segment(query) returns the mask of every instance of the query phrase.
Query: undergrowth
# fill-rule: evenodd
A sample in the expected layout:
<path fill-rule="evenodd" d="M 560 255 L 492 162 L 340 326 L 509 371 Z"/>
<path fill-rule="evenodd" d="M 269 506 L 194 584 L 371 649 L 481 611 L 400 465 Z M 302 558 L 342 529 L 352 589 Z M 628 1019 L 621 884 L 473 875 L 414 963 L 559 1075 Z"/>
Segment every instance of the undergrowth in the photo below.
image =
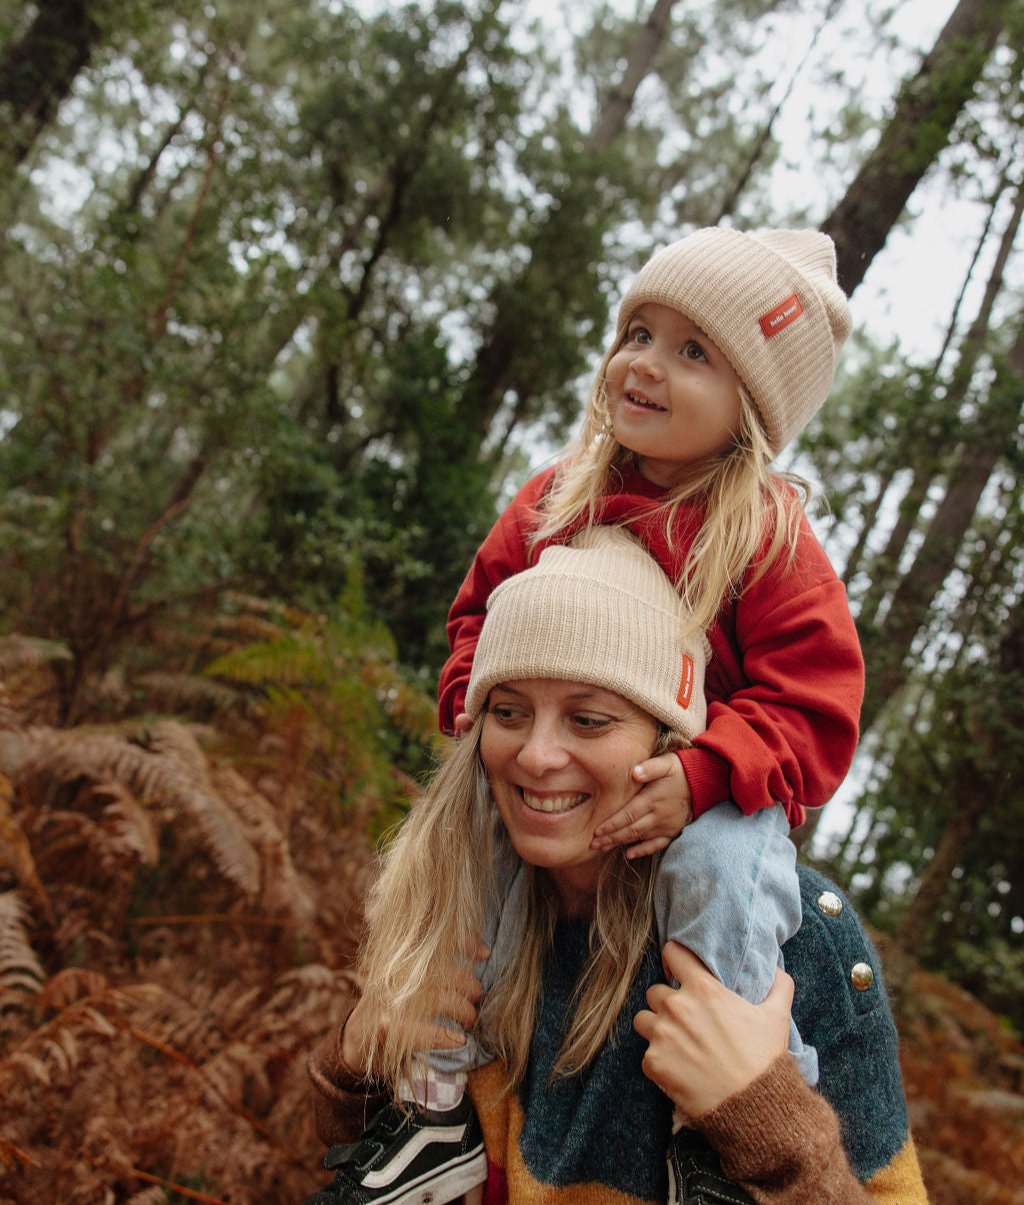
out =
<path fill-rule="evenodd" d="M 0 1205 L 255 1205 L 296 1203 L 323 1181 L 304 1059 L 343 1014 L 356 987 L 350 971 L 377 831 L 403 813 L 433 752 L 434 704 L 400 674 L 387 635 L 347 611 L 331 618 L 276 608 L 260 600 L 236 599 L 203 630 L 164 641 L 154 654 L 89 684 L 81 723 L 59 727 L 54 667 L 69 656 L 62 645 L 14 635 L 0 641 Z M 899 963 L 893 950 L 890 969 L 899 968 L 903 1059 L 911 1116 L 932 1205 L 1024 1205 L 1024 1050 L 995 1017 L 948 981 Z"/>
<path fill-rule="evenodd" d="M 28 1205 L 298 1202 L 321 1180 L 304 1058 L 347 1006 L 354 986 L 349 968 L 361 924 L 361 902 L 374 851 L 369 833 L 381 814 L 399 815 L 415 789 L 408 771 L 431 761 L 433 703 L 399 673 L 387 635 L 345 614 L 330 618 L 274 608 L 258 600 L 234 599 L 230 609 L 178 650 L 176 669 L 126 668 L 89 684 L 87 711 L 73 728 L 58 727 L 54 663 L 68 657 L 62 645 L 13 635 L 0 639 L 0 1200 Z"/>

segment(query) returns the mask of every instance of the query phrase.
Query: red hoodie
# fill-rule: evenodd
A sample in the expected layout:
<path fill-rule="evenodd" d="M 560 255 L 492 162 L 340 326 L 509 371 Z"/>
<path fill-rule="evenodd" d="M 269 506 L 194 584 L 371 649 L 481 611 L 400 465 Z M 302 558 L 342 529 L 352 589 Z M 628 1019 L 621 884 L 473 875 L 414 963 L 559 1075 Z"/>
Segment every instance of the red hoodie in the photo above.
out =
<path fill-rule="evenodd" d="M 793 827 L 803 822 L 806 808 L 826 804 L 848 771 L 855 750 L 864 685 L 863 659 L 844 588 L 805 518 L 801 519 L 796 555 L 787 566 L 785 553 L 754 582 L 749 567 L 738 597 L 727 599 L 707 633 L 712 652 L 705 679 L 709 726 L 680 757 L 689 784 L 694 817 L 730 798 L 747 814 L 781 802 Z M 547 543 L 565 543 L 576 531 L 568 530 L 532 549 L 527 541 L 537 525 L 537 504 L 548 488 L 554 468 L 532 477 L 504 511 L 481 546 L 451 608 L 447 628 L 451 654 L 442 671 L 439 687 L 439 722 L 449 734 L 464 704 L 473 657 L 490 593 L 501 581 L 531 565 Z M 666 493 L 635 470 L 625 467 L 614 474 L 616 488 L 598 500 L 595 522 L 626 523 L 674 582 L 703 519 L 702 503 L 683 503 L 673 524 L 671 542 L 666 536 L 664 516 L 655 514 Z"/>

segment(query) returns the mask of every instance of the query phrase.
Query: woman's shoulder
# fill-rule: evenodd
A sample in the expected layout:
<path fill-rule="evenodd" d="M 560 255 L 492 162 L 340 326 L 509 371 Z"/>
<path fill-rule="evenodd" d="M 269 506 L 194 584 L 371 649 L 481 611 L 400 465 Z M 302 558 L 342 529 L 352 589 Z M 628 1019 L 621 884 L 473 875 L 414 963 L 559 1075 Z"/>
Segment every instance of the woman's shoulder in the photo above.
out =
<path fill-rule="evenodd" d="M 783 948 L 786 968 L 796 986 L 792 1013 L 803 1039 L 817 1048 L 820 1072 L 819 1089 L 839 1115 L 845 1145 L 854 1172 L 864 1183 L 895 1160 L 908 1143 L 909 1126 L 898 1055 L 898 1038 L 886 992 L 880 959 L 871 938 L 845 893 L 821 873 L 802 864 L 798 867 L 803 913 L 802 926 Z"/>

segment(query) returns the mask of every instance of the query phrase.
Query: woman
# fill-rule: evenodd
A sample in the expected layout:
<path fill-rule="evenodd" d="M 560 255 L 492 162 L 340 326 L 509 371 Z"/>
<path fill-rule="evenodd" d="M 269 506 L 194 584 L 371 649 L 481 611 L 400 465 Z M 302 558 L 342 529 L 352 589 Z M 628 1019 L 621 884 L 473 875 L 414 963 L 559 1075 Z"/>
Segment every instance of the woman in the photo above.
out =
<path fill-rule="evenodd" d="M 456 1195 L 486 1171 L 485 1202 L 629 1201 L 925 1202 L 907 1123 L 893 1030 L 873 952 L 850 909 L 821 877 L 801 870 L 804 921 L 784 952 L 797 990 L 782 972 L 764 1004 L 749 1005 L 716 981 L 684 947 L 668 944 L 660 958 L 654 922 L 654 862 L 594 848 L 594 828 L 629 801 L 632 766 L 676 742 L 678 624 L 664 625 L 676 599 L 664 574 L 652 585 L 649 556 L 619 529 L 598 529 L 579 547 L 546 549 L 536 565 L 495 590 L 474 660 L 466 710 L 475 719 L 390 848 L 369 904 L 361 968 L 367 988 L 344 1025 L 311 1060 L 320 1134 L 329 1142 L 356 1136 L 370 1104 L 416 1078 L 418 1051 L 464 1043 L 460 1027 L 471 1029 L 495 1057 L 471 1079 L 472 1111 L 440 1113 L 420 1131 L 420 1117 L 386 1106 L 359 1143 L 333 1147 L 324 1164 L 338 1173 L 333 1184 L 309 1200 L 319 1205 L 350 1201 L 423 1202 L 433 1190 L 416 1188 L 420 1159 L 438 1161 L 425 1147 L 446 1142 L 447 1192 Z M 501 926 L 487 941 L 506 948 L 505 971 L 478 1007 L 480 986 L 470 966 L 492 900 L 502 900 Z M 819 1092 L 807 1087 L 787 1052 L 791 1016 L 819 1052 Z M 690 1124 L 672 1135 L 673 1104 Z"/>

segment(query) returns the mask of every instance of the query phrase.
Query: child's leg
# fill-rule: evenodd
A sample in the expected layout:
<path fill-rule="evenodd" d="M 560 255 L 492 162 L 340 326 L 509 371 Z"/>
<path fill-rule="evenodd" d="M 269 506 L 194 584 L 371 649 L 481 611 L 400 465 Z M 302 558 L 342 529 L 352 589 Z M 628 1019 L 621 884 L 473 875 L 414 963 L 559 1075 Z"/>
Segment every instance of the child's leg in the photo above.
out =
<path fill-rule="evenodd" d="M 398 1094 L 404 1105 L 388 1104 L 375 1117 L 359 1143 L 331 1147 L 323 1165 L 336 1173 L 332 1183 L 306 1199 L 305 1205 L 420 1205 L 428 1199 L 438 1205 L 478 1192 L 488 1173 L 482 1132 L 471 1101 L 465 1093 L 468 1073 L 491 1058 L 472 1033 L 462 1047 L 451 1050 L 434 1050 L 418 1056 L 412 1083 L 400 1083 Z M 476 968 L 485 992 L 508 966 L 523 929 L 527 904 L 526 884 L 517 858 L 499 866 L 497 895 L 484 918 L 482 937 L 491 954 Z"/>
<path fill-rule="evenodd" d="M 518 859 L 499 870 L 499 889 L 501 898 L 489 901 L 484 916 L 482 939 L 490 951 L 488 958 L 476 964 L 476 971 L 485 993 L 504 972 L 510 962 L 525 925 L 527 904 L 525 878 Z M 465 1045 L 452 1049 L 436 1049 L 425 1053 L 422 1058 L 423 1079 L 416 1075 L 416 1083 L 400 1085 L 400 1098 L 432 1110 L 454 1109 L 461 1102 L 469 1073 L 490 1061 L 491 1056 L 473 1033 L 467 1033 Z"/>
<path fill-rule="evenodd" d="M 722 983 L 752 1003 L 761 1003 L 773 984 L 776 968 L 782 965 L 781 945 L 799 928 L 802 916 L 795 847 L 789 837 L 789 823 L 781 805 L 746 816 L 731 802 L 723 802 L 703 814 L 670 843 L 662 857 L 656 889 L 656 915 L 660 941 L 675 940 L 695 953 Z M 818 1078 L 816 1050 L 804 1045 L 791 1019 L 790 1050 L 804 1079 L 813 1086 Z"/>

